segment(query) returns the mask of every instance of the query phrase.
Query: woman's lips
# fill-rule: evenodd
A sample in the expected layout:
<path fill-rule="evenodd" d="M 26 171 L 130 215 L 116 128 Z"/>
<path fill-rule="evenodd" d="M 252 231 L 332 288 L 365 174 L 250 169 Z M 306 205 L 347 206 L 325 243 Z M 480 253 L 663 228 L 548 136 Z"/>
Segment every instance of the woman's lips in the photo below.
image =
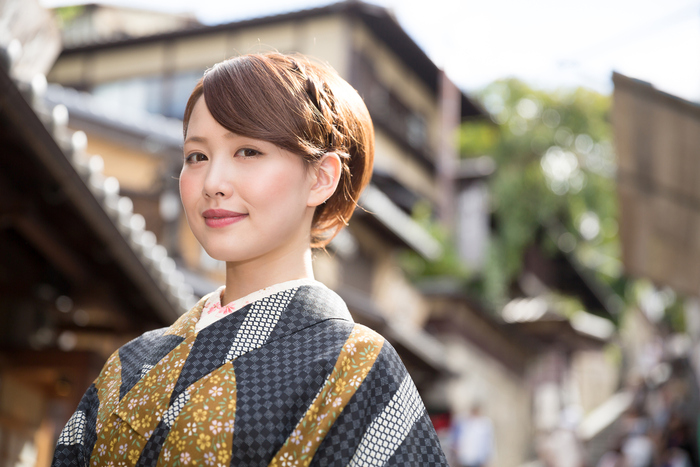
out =
<path fill-rule="evenodd" d="M 244 219 L 247 215 L 247 214 L 224 210 L 218 209 L 211 209 L 203 212 L 202 215 L 204 217 L 205 223 L 208 227 L 217 228 L 224 227 L 232 224 Z"/>

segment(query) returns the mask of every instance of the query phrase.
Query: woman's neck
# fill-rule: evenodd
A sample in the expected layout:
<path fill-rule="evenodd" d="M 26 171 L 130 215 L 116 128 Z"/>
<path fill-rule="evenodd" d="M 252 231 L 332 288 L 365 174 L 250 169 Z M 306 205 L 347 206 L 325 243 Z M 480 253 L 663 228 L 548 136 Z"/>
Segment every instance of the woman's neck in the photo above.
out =
<path fill-rule="evenodd" d="M 278 283 L 305 278 L 314 279 L 311 249 L 307 247 L 300 250 L 289 251 L 279 255 L 273 256 L 267 255 L 263 258 L 255 258 L 249 261 L 241 262 L 226 262 L 226 287 L 223 299 L 224 305 L 256 291 Z"/>

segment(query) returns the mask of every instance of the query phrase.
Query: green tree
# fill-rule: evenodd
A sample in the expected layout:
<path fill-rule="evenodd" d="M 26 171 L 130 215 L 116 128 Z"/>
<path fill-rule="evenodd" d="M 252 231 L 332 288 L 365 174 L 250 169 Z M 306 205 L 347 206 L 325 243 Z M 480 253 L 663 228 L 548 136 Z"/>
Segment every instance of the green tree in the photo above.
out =
<path fill-rule="evenodd" d="M 544 247 L 554 253 L 557 249 L 576 254 L 581 261 L 595 270 L 599 279 L 612 286 L 618 286 L 620 271 L 615 185 L 615 162 L 609 121 L 610 97 L 582 88 L 569 91 L 548 92 L 534 89 L 515 79 L 493 82 L 477 95 L 492 117 L 493 122 L 470 122 L 463 124 L 460 133 L 460 152 L 463 157 L 476 157 L 486 154 L 494 158 L 499 166 L 490 183 L 495 228 L 492 238 L 488 263 L 482 275 L 475 280 L 476 288 L 486 303 L 499 308 L 507 298 L 507 289 L 521 272 L 524 249 L 537 240 L 536 236 L 543 228 L 549 235 L 544 235 Z"/>

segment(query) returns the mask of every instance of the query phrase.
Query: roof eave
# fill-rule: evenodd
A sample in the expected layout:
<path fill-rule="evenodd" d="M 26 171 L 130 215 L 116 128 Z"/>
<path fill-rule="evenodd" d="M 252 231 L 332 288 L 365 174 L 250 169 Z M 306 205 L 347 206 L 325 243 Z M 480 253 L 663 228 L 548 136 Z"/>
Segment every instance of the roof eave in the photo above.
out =
<path fill-rule="evenodd" d="M 319 7 L 219 24 L 212 26 L 200 26 L 148 36 L 129 38 L 102 42 L 64 49 L 61 56 L 140 44 L 174 40 L 179 38 L 209 34 L 236 28 L 247 28 L 289 21 L 296 21 L 330 14 L 341 13 L 358 17 L 373 33 L 390 47 L 420 78 L 434 93 L 438 93 L 438 82 L 439 68 L 401 26 L 388 9 L 356 0 L 347 0 Z M 485 118 L 488 114 L 474 101 L 461 91 L 461 119 Z"/>

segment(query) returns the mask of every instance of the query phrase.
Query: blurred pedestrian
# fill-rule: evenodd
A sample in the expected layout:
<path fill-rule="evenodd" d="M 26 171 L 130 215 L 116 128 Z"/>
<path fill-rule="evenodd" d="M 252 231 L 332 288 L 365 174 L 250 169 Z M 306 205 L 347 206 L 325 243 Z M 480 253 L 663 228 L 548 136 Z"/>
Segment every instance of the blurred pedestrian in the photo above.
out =
<path fill-rule="evenodd" d="M 469 414 L 457 417 L 453 426 L 453 444 L 456 458 L 460 467 L 482 467 L 486 466 L 492 457 L 494 444 L 493 427 L 491 420 L 482 414 L 482 406 L 478 403 L 474 403 L 471 408 Z"/>
<path fill-rule="evenodd" d="M 648 435 L 649 423 L 647 419 L 639 416 L 632 427 L 629 435 L 623 443 L 622 450 L 627 467 L 651 467 L 655 456 L 655 449 L 653 441 Z"/>
<path fill-rule="evenodd" d="M 560 413 L 559 425 L 550 433 L 545 438 L 542 447 L 541 446 L 544 464 L 550 467 L 583 467 L 584 463 L 584 451 L 580 440 L 577 435 L 576 430 L 581 418 L 579 407 L 569 406 Z"/>
<path fill-rule="evenodd" d="M 613 447 L 602 456 L 596 465 L 596 467 L 626 467 L 624 461 L 624 457 L 622 453 L 622 440 L 620 439 L 615 443 Z"/>

